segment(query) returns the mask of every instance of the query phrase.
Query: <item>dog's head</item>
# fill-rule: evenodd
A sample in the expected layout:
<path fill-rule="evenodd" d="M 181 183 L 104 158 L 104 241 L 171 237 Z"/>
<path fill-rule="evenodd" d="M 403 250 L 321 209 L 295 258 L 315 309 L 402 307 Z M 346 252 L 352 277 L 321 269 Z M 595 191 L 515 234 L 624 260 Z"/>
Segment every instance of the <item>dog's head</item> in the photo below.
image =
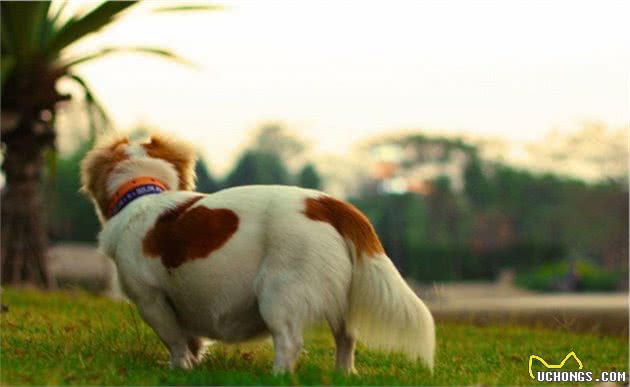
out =
<path fill-rule="evenodd" d="M 82 189 L 95 203 L 99 219 L 103 222 L 108 218 L 108 208 L 113 196 L 120 187 L 132 180 L 139 177 L 149 177 L 157 179 L 164 184 L 167 190 L 193 190 L 195 185 L 195 177 L 194 170 L 196 158 L 196 153 L 193 147 L 187 143 L 163 134 L 152 134 L 148 142 L 132 142 L 127 135 L 112 133 L 100 138 L 84 158 L 81 164 L 81 173 Z"/>

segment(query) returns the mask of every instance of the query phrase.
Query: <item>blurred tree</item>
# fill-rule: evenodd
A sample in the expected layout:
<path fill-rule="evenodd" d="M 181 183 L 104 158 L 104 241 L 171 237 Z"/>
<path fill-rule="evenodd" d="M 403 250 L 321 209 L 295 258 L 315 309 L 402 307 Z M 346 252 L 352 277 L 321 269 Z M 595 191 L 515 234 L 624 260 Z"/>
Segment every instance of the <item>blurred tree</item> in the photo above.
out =
<path fill-rule="evenodd" d="M 97 124 L 106 122 L 106 115 L 84 80 L 73 71 L 77 65 L 117 52 L 132 51 L 152 54 L 184 62 L 168 50 L 145 47 L 121 47 L 107 48 L 77 56 L 69 56 L 66 48 L 119 19 L 116 17 L 138 2 L 107 2 L 99 3 L 86 13 L 79 12 L 64 18 L 65 2 L 38 1 L 34 2 L 2 2 L 0 6 L 2 30 L 1 59 L 1 126 L 2 142 L 5 147 L 4 161 L 2 167 L 6 177 L 6 185 L 2 193 L 1 226 L 1 283 L 29 282 L 45 287 L 50 285 L 46 261 L 46 251 L 47 241 L 43 216 L 40 181 L 45 162 L 45 151 L 53 148 L 56 134 L 54 124 L 55 110 L 58 103 L 70 99 L 70 95 L 62 95 L 56 89 L 57 80 L 66 79 L 74 81 L 84 92 L 94 132 Z M 176 6 L 160 10 L 169 11 L 217 8 L 209 6 Z M 53 155 L 46 160 L 56 160 Z"/>
<path fill-rule="evenodd" d="M 303 152 L 306 147 L 303 141 L 289 132 L 287 127 L 283 123 L 274 122 L 261 125 L 255 133 L 253 141 L 249 149 L 254 149 L 258 151 L 277 155 L 286 162 Z"/>
<path fill-rule="evenodd" d="M 493 279 L 504 267 L 523 272 L 542 265 L 583 256 L 610 270 L 628 271 L 628 189 L 616 179 L 590 183 L 560 174 L 538 173 L 482 159 L 478 148 L 461 141 L 417 135 L 384 140 L 373 144 L 376 155 L 393 157 L 398 175 L 404 177 L 408 192 L 401 194 L 365 190 L 354 201 L 372 219 L 387 250 L 402 270 L 420 280 L 442 280 Z M 619 145 L 612 148 L 613 155 L 604 155 L 606 147 L 588 147 L 588 143 L 604 136 L 602 127 L 592 127 L 583 133 L 584 138 L 573 138 L 579 149 L 588 148 L 583 155 L 573 155 L 574 160 L 588 155 L 589 165 L 597 165 L 604 170 L 609 164 L 611 172 L 622 170 L 623 151 Z M 413 182 L 423 180 L 425 189 L 413 191 Z M 569 152 L 570 146 L 563 147 L 558 149 Z M 403 200 L 406 194 L 415 199 Z M 377 177 L 387 183 L 388 177 Z M 614 138 L 623 137 L 615 131 Z M 620 145 L 628 142 L 619 140 Z"/>
<path fill-rule="evenodd" d="M 432 222 L 428 235 L 432 242 L 443 245 L 454 244 L 460 241 L 461 235 L 460 231 L 461 205 L 458 203 L 457 198 L 451 187 L 451 180 L 446 176 L 439 176 L 431 182 L 433 189 L 426 199 L 427 203 L 427 213 Z"/>
<path fill-rule="evenodd" d="M 256 184 L 288 184 L 288 174 L 285 166 L 282 160 L 277 154 L 251 150 L 248 150 L 241 156 L 233 170 L 229 173 L 224 185 L 227 187 Z"/>
<path fill-rule="evenodd" d="M 316 168 L 312 163 L 308 163 L 302 168 L 297 177 L 297 183 L 299 187 L 321 190 L 321 178 Z"/>
<path fill-rule="evenodd" d="M 219 185 L 211 175 L 206 163 L 200 156 L 196 163 L 195 167 L 195 171 L 197 179 L 196 186 L 197 191 L 207 193 L 213 193 L 219 189 Z"/>
<path fill-rule="evenodd" d="M 488 180 L 483 172 L 482 163 L 476 152 L 470 159 L 464 170 L 464 186 L 465 192 L 472 205 L 479 208 L 483 208 L 492 202 L 491 192 Z"/>

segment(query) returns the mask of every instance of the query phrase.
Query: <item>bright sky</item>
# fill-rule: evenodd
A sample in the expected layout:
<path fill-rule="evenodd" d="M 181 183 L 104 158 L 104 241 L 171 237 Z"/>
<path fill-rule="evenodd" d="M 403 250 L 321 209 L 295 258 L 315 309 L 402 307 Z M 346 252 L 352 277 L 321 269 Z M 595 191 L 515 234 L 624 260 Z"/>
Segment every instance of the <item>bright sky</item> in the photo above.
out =
<path fill-rule="evenodd" d="M 630 58 L 629 1 L 337 1 L 238 1 L 224 3 L 230 8 L 220 12 L 157 14 L 137 9 L 112 28 L 76 47 L 76 51 L 92 50 L 100 46 L 139 45 L 170 48 L 201 67 L 196 70 L 143 55 L 119 55 L 79 67 L 78 72 L 86 77 L 120 128 L 129 128 L 141 122 L 180 133 L 200 146 L 214 169 L 222 171 L 230 164 L 254 126 L 263 121 L 280 120 L 312 141 L 317 151 L 345 154 L 356 141 L 389 130 L 422 128 L 437 132 L 462 132 L 478 136 L 498 136 L 514 142 L 540 140 L 552 127 L 577 128 L 582 119 L 600 119 L 616 127 L 628 121 L 628 97 Z"/>

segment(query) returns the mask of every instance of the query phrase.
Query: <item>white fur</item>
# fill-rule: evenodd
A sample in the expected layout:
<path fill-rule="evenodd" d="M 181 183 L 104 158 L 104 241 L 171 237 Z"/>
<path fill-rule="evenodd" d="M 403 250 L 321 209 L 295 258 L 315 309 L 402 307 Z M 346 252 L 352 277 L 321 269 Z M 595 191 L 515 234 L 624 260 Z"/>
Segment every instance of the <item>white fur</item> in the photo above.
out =
<path fill-rule="evenodd" d="M 224 245 L 206 258 L 189 261 L 169 271 L 158 258 L 145 256 L 142 247 L 143 239 L 161 213 L 199 193 L 171 191 L 142 197 L 132 202 L 117 215 L 106 222 L 100 235 L 100 247 L 116 263 L 122 288 L 138 306 L 142 316 L 169 348 L 172 366 L 190 368 L 200 360 L 187 347 L 188 339 L 202 337 L 231 342 L 236 342 L 271 333 L 274 344 L 274 370 L 280 372 L 292 370 L 302 345 L 302 329 L 310 321 L 327 320 L 333 331 L 337 346 L 337 367 L 352 373 L 355 336 L 379 347 L 402 350 L 432 367 L 435 342 L 433 320 L 427 308 L 409 288 L 386 255 L 351 259 L 347 243 L 330 224 L 309 219 L 303 214 L 305 198 L 324 195 L 316 191 L 280 186 L 249 186 L 224 190 L 204 197 L 194 205 L 230 209 L 239 217 L 239 229 Z M 111 193 L 128 179 L 140 176 L 151 176 L 161 179 L 170 187 L 176 187 L 177 178 L 171 166 L 141 155 L 117 166 L 108 185 Z"/>

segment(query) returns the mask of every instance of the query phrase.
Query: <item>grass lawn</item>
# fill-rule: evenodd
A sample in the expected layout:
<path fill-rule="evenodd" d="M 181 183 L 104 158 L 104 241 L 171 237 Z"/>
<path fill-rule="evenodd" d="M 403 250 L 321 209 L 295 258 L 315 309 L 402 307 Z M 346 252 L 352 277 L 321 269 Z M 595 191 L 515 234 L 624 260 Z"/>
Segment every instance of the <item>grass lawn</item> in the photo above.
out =
<path fill-rule="evenodd" d="M 598 372 L 609 370 L 628 370 L 628 338 L 519 327 L 479 327 L 463 324 L 437 323 L 438 347 L 434 376 L 424 368 L 400 355 L 371 351 L 359 345 L 355 364 L 360 375 L 348 377 L 333 371 L 334 346 L 329 332 L 321 327 L 308 330 L 305 341 L 305 352 L 301 356 L 295 375 L 271 376 L 272 350 L 270 341 L 228 346 L 218 344 L 210 348 L 210 356 L 194 371 L 168 370 L 167 354 L 156 336 L 140 319 L 134 306 L 78 292 L 43 293 L 27 290 L 5 289 L 1 301 L 9 306 L 9 312 L 0 314 L 1 343 L 0 385 L 288 385 L 292 384 L 315 385 L 535 385 L 528 373 L 529 354 L 537 354 L 551 363 L 559 363 L 569 351 L 575 351 L 584 364 L 584 369 Z M 574 370 L 578 367 L 573 364 L 568 369 Z"/>

